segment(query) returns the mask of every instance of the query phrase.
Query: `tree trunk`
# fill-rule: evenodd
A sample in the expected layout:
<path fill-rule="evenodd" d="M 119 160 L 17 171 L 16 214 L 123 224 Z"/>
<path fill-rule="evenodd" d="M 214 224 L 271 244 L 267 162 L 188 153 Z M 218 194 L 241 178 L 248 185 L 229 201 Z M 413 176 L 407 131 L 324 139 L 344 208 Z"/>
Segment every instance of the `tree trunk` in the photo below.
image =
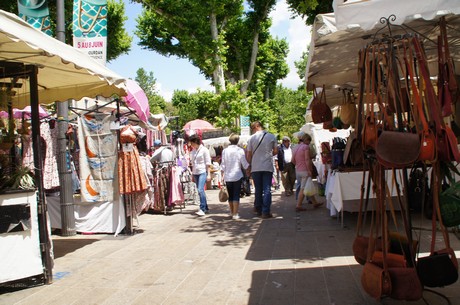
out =
<path fill-rule="evenodd" d="M 246 92 L 251 81 L 253 76 L 257 57 L 259 45 L 258 39 L 259 35 L 259 31 L 257 30 L 256 30 L 253 37 L 253 43 L 251 55 L 250 63 L 247 75 L 246 80 L 242 86 L 241 89 L 241 93 L 245 93 Z"/>
<path fill-rule="evenodd" d="M 216 49 L 214 55 L 214 64 L 215 66 L 213 72 L 213 77 L 214 85 L 216 89 L 216 93 L 222 92 L 226 90 L 224 77 L 224 73 L 222 63 L 222 59 L 220 54 L 220 50 Z M 215 13 L 211 13 L 210 17 L 211 33 L 212 40 L 217 42 L 219 40 L 218 33 L 217 22 Z"/>

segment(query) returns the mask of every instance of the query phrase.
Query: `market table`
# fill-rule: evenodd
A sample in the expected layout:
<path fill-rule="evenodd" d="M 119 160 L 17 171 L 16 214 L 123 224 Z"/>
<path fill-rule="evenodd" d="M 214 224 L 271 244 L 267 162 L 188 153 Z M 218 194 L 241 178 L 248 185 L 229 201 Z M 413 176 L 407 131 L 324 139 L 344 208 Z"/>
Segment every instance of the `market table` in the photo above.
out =
<path fill-rule="evenodd" d="M 110 202 L 99 202 L 95 203 L 81 202 L 81 196 L 74 196 L 75 223 L 76 231 L 83 233 L 113 233 L 117 236 L 126 225 L 125 212 L 124 206 L 121 200 Z M 61 221 L 60 200 L 59 196 L 46 196 L 50 222 L 52 228 L 61 229 Z"/>
<path fill-rule="evenodd" d="M 340 214 L 340 219 L 343 227 L 343 211 L 352 212 L 358 212 L 360 200 L 363 171 L 343 172 L 333 170 L 329 170 L 326 185 L 325 194 L 327 202 L 327 206 L 330 210 L 330 215 L 335 218 L 339 212 Z M 397 197 L 396 185 L 393 182 L 393 175 L 392 170 L 386 170 L 386 180 L 392 197 Z M 401 170 L 397 170 L 396 178 L 400 186 L 402 193 L 403 189 L 402 180 L 400 176 Z M 375 198 L 375 194 L 371 191 L 370 194 L 370 198 Z M 365 183 L 367 184 L 368 171 L 366 171 Z M 395 209 L 399 210 L 398 204 L 395 204 Z M 371 189 L 372 191 L 373 184 L 371 181 Z M 372 209 L 370 205 L 368 209 Z"/>

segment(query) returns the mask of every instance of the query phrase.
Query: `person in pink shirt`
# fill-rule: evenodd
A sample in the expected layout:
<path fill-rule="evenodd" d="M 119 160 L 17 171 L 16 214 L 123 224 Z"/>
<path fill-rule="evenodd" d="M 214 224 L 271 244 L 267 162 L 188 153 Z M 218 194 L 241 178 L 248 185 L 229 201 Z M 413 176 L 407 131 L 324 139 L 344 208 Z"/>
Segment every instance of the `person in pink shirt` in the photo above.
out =
<path fill-rule="evenodd" d="M 311 159 L 310 154 L 310 148 L 309 146 L 312 139 L 310 135 L 305 133 L 301 136 L 300 140 L 301 140 L 294 150 L 293 153 L 292 161 L 295 165 L 296 174 L 296 178 L 300 183 L 300 190 L 299 195 L 297 200 L 296 211 L 306 211 L 306 208 L 302 207 L 302 203 L 304 199 L 304 190 L 307 179 L 312 176 L 312 168 L 314 165 Z M 317 200 L 313 196 L 309 198 L 314 205 L 315 208 L 321 205 L 315 201 Z"/>

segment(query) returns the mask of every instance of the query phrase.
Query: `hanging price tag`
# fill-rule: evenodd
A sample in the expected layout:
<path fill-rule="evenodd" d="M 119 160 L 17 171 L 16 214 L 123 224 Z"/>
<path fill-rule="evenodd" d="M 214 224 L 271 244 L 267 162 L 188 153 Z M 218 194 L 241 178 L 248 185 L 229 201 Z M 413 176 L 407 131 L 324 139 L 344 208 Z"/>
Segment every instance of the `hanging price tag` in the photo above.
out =
<path fill-rule="evenodd" d="M 123 149 L 123 152 L 133 152 L 134 144 L 132 143 L 126 143 L 122 145 Z"/>

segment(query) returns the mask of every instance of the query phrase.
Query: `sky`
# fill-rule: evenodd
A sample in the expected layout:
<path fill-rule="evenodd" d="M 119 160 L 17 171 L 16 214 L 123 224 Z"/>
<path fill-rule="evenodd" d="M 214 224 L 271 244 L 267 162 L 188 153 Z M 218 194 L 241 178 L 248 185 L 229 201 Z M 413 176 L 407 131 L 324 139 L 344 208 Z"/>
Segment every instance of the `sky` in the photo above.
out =
<path fill-rule="evenodd" d="M 125 4 L 125 11 L 128 18 L 125 24 L 126 31 L 133 37 L 130 54 L 120 56 L 116 59 L 107 64 L 108 68 L 122 76 L 128 78 L 135 79 L 137 69 L 142 68 L 148 73 L 152 72 L 156 81 L 156 88 L 160 95 L 164 97 L 167 101 L 171 100 L 174 90 L 186 90 L 190 92 L 196 92 L 198 88 L 202 90 L 206 90 L 214 92 L 214 88 L 210 84 L 200 73 L 198 69 L 185 59 L 180 59 L 174 56 L 168 57 L 163 56 L 153 51 L 146 50 L 137 45 L 139 40 L 134 34 L 136 23 L 135 19 L 141 13 L 142 7 L 139 3 L 130 3 L 129 0 L 123 0 Z M 285 38 L 289 44 L 289 53 L 287 58 L 287 62 L 290 68 L 290 72 L 286 78 L 280 81 L 284 86 L 293 89 L 297 89 L 302 83 L 295 69 L 294 62 L 299 60 L 303 52 L 307 50 L 311 38 L 310 27 L 306 26 L 304 21 L 300 18 L 291 19 L 291 14 L 288 10 L 288 6 L 284 0 L 278 0 L 275 9 L 271 12 L 272 24 L 270 31 L 273 36 L 280 39 Z"/>

